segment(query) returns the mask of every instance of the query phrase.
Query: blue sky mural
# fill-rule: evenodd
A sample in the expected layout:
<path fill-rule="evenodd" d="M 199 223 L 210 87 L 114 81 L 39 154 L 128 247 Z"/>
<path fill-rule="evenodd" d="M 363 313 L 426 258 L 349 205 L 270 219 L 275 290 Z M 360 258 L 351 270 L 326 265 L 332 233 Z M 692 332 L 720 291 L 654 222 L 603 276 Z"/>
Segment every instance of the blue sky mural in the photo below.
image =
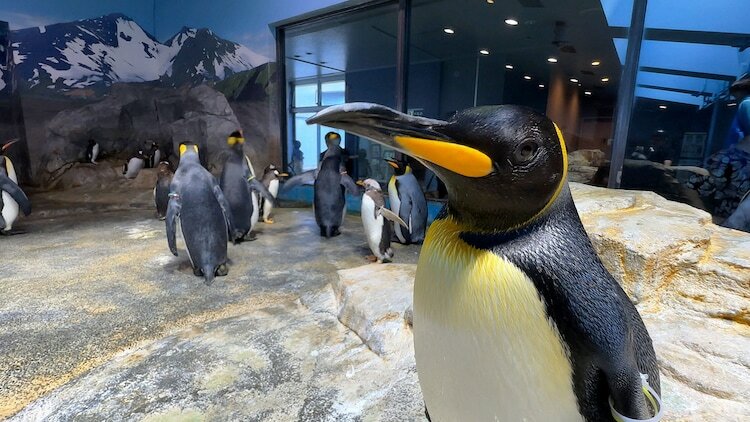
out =
<path fill-rule="evenodd" d="M 127 15 L 162 42 L 173 36 L 184 26 L 195 28 L 209 28 L 221 37 L 244 45 L 257 53 L 272 59 L 274 55 L 274 39 L 268 27 L 269 23 L 342 2 L 339 0 L 252 0 L 214 0 L 209 2 L 190 0 L 65 0 L 5 0 L 0 7 L 0 20 L 8 21 L 12 30 L 96 17 L 116 12 Z"/>

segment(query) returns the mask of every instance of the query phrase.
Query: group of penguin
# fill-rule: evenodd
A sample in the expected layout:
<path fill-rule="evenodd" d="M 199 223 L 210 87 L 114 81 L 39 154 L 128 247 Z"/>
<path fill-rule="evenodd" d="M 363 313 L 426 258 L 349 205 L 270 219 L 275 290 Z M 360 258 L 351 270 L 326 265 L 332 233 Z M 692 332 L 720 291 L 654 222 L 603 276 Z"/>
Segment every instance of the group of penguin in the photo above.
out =
<path fill-rule="evenodd" d="M 404 160 L 386 159 L 388 163 L 395 171 L 388 184 L 388 193 L 391 209 L 386 206 L 384 194 L 379 183 L 374 178 L 355 182 L 347 173 L 342 161 L 343 151 L 340 145 L 340 134 L 331 131 L 325 135 L 327 149 L 317 169 L 289 178 L 283 189 L 288 190 L 301 184 L 311 184 L 315 187 L 313 203 L 316 222 L 320 229 L 320 235 L 327 238 L 339 235 L 346 211 L 346 191 L 355 196 L 359 194 L 358 184 L 364 188 L 361 206 L 361 216 L 368 246 L 373 253 L 372 258 L 379 263 L 388 262 L 395 256 L 391 246 L 392 232 L 396 235 L 398 242 L 405 244 L 422 244 L 427 223 L 427 202 L 422 190 L 408 163 Z"/>
<path fill-rule="evenodd" d="M 156 168 L 162 161 L 162 150 L 156 142 L 152 141 L 148 141 L 146 147 L 138 149 L 137 153 L 133 156 L 124 164 L 122 174 L 126 177 L 124 178 L 132 179 L 136 178 L 140 171 L 144 168 Z M 98 152 L 98 144 L 91 145 L 92 140 L 87 151 L 87 157 L 92 156 L 94 151 Z M 90 161 L 95 164 L 96 164 L 94 160 Z"/>

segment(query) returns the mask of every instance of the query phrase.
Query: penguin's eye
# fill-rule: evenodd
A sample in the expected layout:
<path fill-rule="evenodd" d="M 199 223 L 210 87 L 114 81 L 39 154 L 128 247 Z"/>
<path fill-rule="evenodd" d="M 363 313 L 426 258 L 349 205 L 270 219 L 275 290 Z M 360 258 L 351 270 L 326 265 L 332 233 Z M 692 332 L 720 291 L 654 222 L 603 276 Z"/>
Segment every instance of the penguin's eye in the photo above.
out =
<path fill-rule="evenodd" d="M 517 146 L 514 152 L 513 157 L 516 164 L 521 164 L 526 163 L 532 160 L 536 155 L 539 149 L 539 145 L 536 141 L 532 140 L 525 140 Z"/>

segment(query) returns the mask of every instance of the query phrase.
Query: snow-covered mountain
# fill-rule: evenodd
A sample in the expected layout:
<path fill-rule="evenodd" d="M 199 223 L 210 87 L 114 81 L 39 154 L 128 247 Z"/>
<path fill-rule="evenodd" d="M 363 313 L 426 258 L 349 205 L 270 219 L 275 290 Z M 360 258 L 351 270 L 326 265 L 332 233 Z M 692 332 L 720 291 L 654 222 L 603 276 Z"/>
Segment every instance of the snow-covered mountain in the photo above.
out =
<path fill-rule="evenodd" d="M 160 80 L 173 85 L 192 84 L 210 80 L 220 80 L 229 75 L 253 68 L 269 60 L 239 44 L 218 37 L 211 30 L 184 28 L 177 34 L 162 44 L 133 20 L 122 14 L 111 14 L 102 17 L 11 31 L 11 39 L 17 71 L 28 88 L 39 87 L 60 90 L 110 84 L 116 82 L 136 82 Z"/>

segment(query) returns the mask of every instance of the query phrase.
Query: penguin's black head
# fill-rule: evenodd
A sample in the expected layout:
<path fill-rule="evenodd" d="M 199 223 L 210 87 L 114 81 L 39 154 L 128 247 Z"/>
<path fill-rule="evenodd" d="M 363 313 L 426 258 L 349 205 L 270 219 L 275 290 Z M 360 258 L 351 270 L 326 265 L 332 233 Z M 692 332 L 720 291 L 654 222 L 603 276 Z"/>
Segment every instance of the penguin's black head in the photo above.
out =
<path fill-rule="evenodd" d="M 400 176 L 404 174 L 408 171 L 410 171 L 410 168 L 405 160 L 385 159 L 385 160 L 394 170 L 395 175 Z"/>
<path fill-rule="evenodd" d="M 186 161 L 190 161 L 199 162 L 199 150 L 198 145 L 189 142 L 185 142 L 180 144 L 179 148 L 179 152 L 180 156 L 179 155 L 180 162 Z"/>
<path fill-rule="evenodd" d="M 448 122 L 407 115 L 382 106 L 365 103 L 353 103 L 327 108 L 311 118 L 307 122 L 340 128 L 370 139 L 415 157 L 436 173 L 447 185 L 449 196 L 449 210 L 454 217 L 465 224 L 481 230 L 506 230 L 525 225 L 544 213 L 559 195 L 566 183 L 567 159 L 564 141 L 558 127 L 546 117 L 528 108 L 508 105 L 477 107 L 458 112 Z"/>
<path fill-rule="evenodd" d="M 245 140 L 241 132 L 235 131 L 228 136 L 227 141 L 227 145 L 233 150 L 241 154 L 243 153 L 243 147 Z"/>

